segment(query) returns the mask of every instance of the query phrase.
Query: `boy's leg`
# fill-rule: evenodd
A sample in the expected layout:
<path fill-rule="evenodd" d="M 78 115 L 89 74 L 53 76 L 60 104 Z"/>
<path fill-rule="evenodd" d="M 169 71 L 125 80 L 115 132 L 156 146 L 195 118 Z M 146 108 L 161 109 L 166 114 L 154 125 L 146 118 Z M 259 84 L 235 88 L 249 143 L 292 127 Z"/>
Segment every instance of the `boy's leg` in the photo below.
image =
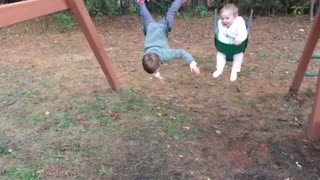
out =
<path fill-rule="evenodd" d="M 234 55 L 233 60 L 232 69 L 230 79 L 230 81 L 235 81 L 237 78 L 237 73 L 240 72 L 242 63 L 243 61 L 243 53 L 239 53 L 239 54 Z"/>
<path fill-rule="evenodd" d="M 142 2 L 138 2 L 140 11 L 140 14 L 142 18 L 142 20 L 145 26 L 147 26 L 149 23 L 154 22 L 155 22 L 155 21 L 147 8 L 145 2 L 144 4 L 144 0 L 142 4 Z"/>
<path fill-rule="evenodd" d="M 170 28 L 172 28 L 174 23 L 174 21 L 176 14 L 183 3 L 186 3 L 184 2 L 188 0 L 175 0 L 172 4 L 168 11 L 166 15 L 166 17 L 165 17 L 159 22 L 164 23 L 168 23 L 165 21 L 168 21 Z"/>
<path fill-rule="evenodd" d="M 216 59 L 216 68 L 217 70 L 213 73 L 213 77 L 216 78 L 221 75 L 225 66 L 226 62 L 226 55 L 220 52 L 217 52 Z"/>

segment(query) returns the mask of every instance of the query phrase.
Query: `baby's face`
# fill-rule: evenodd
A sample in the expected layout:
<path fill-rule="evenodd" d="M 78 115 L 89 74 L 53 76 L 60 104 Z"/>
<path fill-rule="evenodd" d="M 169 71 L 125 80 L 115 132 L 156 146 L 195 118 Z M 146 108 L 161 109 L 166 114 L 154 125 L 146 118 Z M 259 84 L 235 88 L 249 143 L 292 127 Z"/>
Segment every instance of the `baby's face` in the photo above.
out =
<path fill-rule="evenodd" d="M 236 17 L 235 16 L 230 10 L 225 10 L 227 11 L 222 12 L 220 15 L 223 26 L 227 27 L 227 28 L 231 26 L 234 21 Z"/>

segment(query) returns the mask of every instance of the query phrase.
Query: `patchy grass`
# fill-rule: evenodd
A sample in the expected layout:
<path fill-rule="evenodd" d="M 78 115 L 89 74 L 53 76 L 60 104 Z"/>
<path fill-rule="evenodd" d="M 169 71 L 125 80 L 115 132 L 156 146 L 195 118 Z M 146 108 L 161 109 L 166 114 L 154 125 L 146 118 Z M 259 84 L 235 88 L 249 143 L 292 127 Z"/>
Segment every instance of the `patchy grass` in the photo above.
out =
<path fill-rule="evenodd" d="M 271 132 L 279 128 L 280 128 L 280 126 L 278 122 L 276 121 L 269 121 L 271 120 L 264 122 L 262 129 L 262 131 L 267 131 Z"/>
<path fill-rule="evenodd" d="M 19 114 L 13 113 L 9 113 L 0 122 L 3 128 L 8 130 L 1 132 L 0 145 L 2 155 L 1 162 L 9 162 L 6 168 L 1 170 L 1 175 L 6 179 L 38 179 L 51 176 L 62 177 L 70 176 L 75 177 L 121 177 L 120 171 L 110 165 L 104 164 L 109 158 L 116 158 L 109 156 L 112 150 L 113 139 L 119 136 L 130 141 L 130 139 L 136 139 L 139 146 L 150 141 L 159 141 L 153 135 L 159 135 L 174 140 L 186 137 L 188 131 L 191 127 L 190 122 L 192 116 L 187 113 L 181 114 L 176 112 L 166 105 L 149 99 L 136 89 L 132 87 L 125 92 L 111 93 L 104 92 L 93 94 L 89 97 L 78 94 L 70 98 L 61 99 L 55 102 L 53 108 L 49 111 L 41 111 L 42 108 L 34 108 L 35 111 L 31 112 L 23 111 Z M 40 93 L 31 93 L 30 96 L 23 96 L 17 95 L 15 101 L 22 97 L 28 98 L 31 102 L 38 97 Z M 163 150 L 153 149 L 152 153 L 160 158 Z M 8 153 L 8 148 L 12 149 L 13 153 Z M 44 106 L 41 104 L 33 104 L 33 106 Z M 21 106 L 25 106 L 29 103 L 27 101 Z M 59 168 L 59 173 L 55 174 L 57 170 L 57 165 Z M 86 170 L 85 174 L 81 171 Z M 5 124 L 10 121 L 6 126 Z"/>

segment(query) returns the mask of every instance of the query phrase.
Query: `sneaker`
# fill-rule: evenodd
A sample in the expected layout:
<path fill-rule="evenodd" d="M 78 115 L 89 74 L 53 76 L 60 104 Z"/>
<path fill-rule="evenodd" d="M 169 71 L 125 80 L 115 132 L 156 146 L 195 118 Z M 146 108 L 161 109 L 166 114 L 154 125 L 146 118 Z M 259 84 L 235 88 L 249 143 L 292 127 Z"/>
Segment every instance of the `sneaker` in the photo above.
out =
<path fill-rule="evenodd" d="M 137 3 L 140 4 L 144 4 L 145 1 L 143 0 L 137 0 Z"/>
<path fill-rule="evenodd" d="M 235 81 L 237 78 L 237 72 L 231 72 L 230 81 Z"/>
<path fill-rule="evenodd" d="M 213 77 L 216 78 L 221 75 L 223 71 L 221 70 L 217 70 L 213 73 Z"/>
<path fill-rule="evenodd" d="M 189 0 L 183 0 L 182 5 L 183 7 L 187 7 L 188 1 Z"/>

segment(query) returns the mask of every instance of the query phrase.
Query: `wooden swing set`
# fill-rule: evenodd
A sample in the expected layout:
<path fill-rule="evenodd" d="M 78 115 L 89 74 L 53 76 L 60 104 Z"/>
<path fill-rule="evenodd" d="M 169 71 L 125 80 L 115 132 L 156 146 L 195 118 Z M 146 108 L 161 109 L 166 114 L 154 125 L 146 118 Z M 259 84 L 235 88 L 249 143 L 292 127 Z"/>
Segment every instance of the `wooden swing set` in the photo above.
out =
<path fill-rule="evenodd" d="M 102 41 L 99 37 L 95 27 L 90 17 L 83 0 L 27 0 L 23 1 L 7 4 L 0 5 L 0 28 L 16 24 L 21 22 L 57 12 L 70 9 L 73 13 L 83 32 L 88 42 L 96 57 L 103 72 L 108 80 L 110 85 L 113 90 L 120 90 L 120 84 L 112 67 L 111 59 L 110 59 L 105 51 L 104 46 Z"/>
<path fill-rule="evenodd" d="M 320 10 L 318 10 L 316 15 L 313 21 L 313 24 L 310 31 L 300 59 L 296 72 L 289 90 L 289 96 L 293 96 L 297 94 L 302 81 L 305 74 L 308 66 L 312 57 L 313 53 L 318 41 L 318 39 L 320 36 Z M 318 141 L 320 140 L 320 77 L 318 76 L 317 80 L 316 90 L 314 103 L 312 109 L 311 115 L 309 116 L 309 120 L 307 128 L 306 133 L 307 138 L 311 140 Z M 319 76 L 320 72 L 320 68 L 318 74 Z"/>

